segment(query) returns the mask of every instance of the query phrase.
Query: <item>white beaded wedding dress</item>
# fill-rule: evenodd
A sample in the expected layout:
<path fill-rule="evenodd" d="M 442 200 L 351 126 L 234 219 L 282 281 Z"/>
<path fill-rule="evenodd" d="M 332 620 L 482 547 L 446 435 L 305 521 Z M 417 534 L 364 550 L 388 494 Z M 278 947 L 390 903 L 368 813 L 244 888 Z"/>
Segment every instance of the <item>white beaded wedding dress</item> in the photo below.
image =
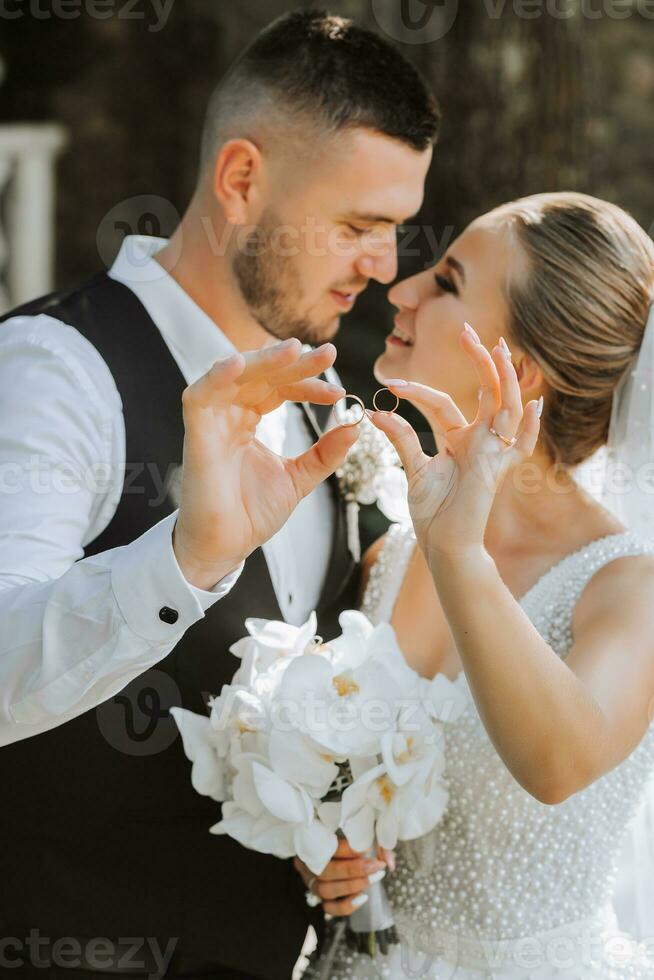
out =
<path fill-rule="evenodd" d="M 321 955 L 305 972 L 305 980 L 373 980 L 555 980 L 631 980 L 654 977 L 654 943 L 639 944 L 618 929 L 611 899 L 621 845 L 654 766 L 654 724 L 628 759 L 581 792 L 556 805 L 541 804 L 517 783 L 501 760 L 482 725 L 463 672 L 456 681 L 466 692 L 469 706 L 458 720 L 445 726 L 446 775 L 450 801 L 439 825 L 422 839 L 397 845 L 397 872 L 386 874 L 385 885 L 402 941 L 386 956 L 370 957 L 351 952 L 339 937 L 338 919 L 330 920 Z M 602 537 L 556 563 L 520 600 L 521 606 L 541 635 L 563 659 L 572 646 L 571 623 L 573 608 L 593 573 L 618 556 L 654 553 L 654 543 L 626 532 Z M 362 609 L 374 623 L 389 621 L 416 540 L 412 527 L 392 525 L 368 583 Z"/>

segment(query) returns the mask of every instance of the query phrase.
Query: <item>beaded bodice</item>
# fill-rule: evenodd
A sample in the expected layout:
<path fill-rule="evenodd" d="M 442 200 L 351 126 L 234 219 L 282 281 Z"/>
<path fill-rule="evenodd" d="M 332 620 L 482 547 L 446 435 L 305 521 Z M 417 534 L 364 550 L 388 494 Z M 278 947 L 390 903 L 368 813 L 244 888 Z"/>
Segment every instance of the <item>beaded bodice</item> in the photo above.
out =
<path fill-rule="evenodd" d="M 463 672 L 457 681 L 468 695 L 468 708 L 456 722 L 445 725 L 446 776 L 450 797 L 443 819 L 432 833 L 417 841 L 399 845 L 397 872 L 387 878 L 386 887 L 398 922 L 407 921 L 427 932 L 435 928 L 465 936 L 509 938 L 542 932 L 595 915 L 609 901 L 625 829 L 638 804 L 647 777 L 654 768 L 654 724 L 627 760 L 585 789 L 557 805 L 542 804 L 523 789 L 504 766 L 482 725 Z M 541 635 L 562 659 L 572 647 L 571 621 L 573 609 L 586 584 L 598 569 L 617 557 L 654 552 L 654 545 L 627 532 L 596 540 L 552 567 L 522 598 L 519 603 Z M 389 621 L 415 542 L 412 528 L 393 524 L 371 573 L 362 608 L 374 623 Z"/>

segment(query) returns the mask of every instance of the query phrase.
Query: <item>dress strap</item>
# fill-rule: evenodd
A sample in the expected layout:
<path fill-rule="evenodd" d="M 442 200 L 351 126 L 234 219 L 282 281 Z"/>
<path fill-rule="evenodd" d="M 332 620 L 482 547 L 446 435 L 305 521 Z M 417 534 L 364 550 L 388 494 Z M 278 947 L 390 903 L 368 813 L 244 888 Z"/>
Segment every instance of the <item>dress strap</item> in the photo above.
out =
<path fill-rule="evenodd" d="M 384 622 L 390 622 L 395 604 L 412 555 L 416 544 L 415 534 L 412 526 L 398 523 L 392 525 L 387 532 L 378 557 L 371 569 L 363 599 L 361 609 L 374 625 Z"/>

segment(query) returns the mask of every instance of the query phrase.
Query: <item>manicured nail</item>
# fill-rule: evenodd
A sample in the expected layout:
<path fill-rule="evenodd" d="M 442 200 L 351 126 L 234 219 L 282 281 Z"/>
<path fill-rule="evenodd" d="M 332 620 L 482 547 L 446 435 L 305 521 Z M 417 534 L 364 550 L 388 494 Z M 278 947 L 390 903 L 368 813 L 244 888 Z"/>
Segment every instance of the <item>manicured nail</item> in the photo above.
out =
<path fill-rule="evenodd" d="M 466 331 L 470 334 L 477 344 L 481 344 L 481 340 L 476 332 L 468 322 L 465 322 L 464 326 Z"/>
<path fill-rule="evenodd" d="M 343 396 L 346 394 L 345 389 L 341 386 L 334 384 L 328 384 L 327 388 L 330 392 L 337 393 Z"/>
<path fill-rule="evenodd" d="M 541 395 L 538 402 L 537 415 L 537 416 L 540 420 L 543 410 L 544 404 L 544 399 L 542 395 Z"/>
<path fill-rule="evenodd" d="M 367 894 L 363 893 L 351 900 L 352 907 L 356 909 L 359 908 L 367 902 L 369 897 Z"/>
<path fill-rule="evenodd" d="M 277 345 L 277 350 L 284 350 L 297 345 L 299 342 L 297 338 L 291 338 L 284 341 Z"/>
<path fill-rule="evenodd" d="M 368 418 L 372 420 L 372 419 L 376 413 L 372 410 L 366 409 L 365 414 Z"/>
<path fill-rule="evenodd" d="M 396 870 L 395 854 L 391 851 L 386 851 L 386 858 L 390 871 L 393 872 Z"/>
<path fill-rule="evenodd" d="M 513 358 L 511 352 L 504 338 L 500 336 L 500 345 L 506 355 L 509 359 Z"/>
<path fill-rule="evenodd" d="M 386 873 L 385 869 L 382 869 L 369 876 L 368 880 L 371 885 L 379 882 L 384 878 Z"/>
<path fill-rule="evenodd" d="M 394 387 L 399 388 L 408 386 L 408 382 L 406 380 L 396 379 L 387 379 L 385 383 L 387 387 Z"/>

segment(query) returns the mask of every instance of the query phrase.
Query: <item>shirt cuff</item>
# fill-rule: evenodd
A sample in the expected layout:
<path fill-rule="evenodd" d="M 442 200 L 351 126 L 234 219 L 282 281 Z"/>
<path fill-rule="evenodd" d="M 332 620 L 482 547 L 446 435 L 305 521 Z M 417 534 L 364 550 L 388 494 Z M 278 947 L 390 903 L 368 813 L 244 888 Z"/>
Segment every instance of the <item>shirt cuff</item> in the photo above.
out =
<path fill-rule="evenodd" d="M 242 573 L 245 564 L 243 561 L 237 569 L 227 575 L 210 591 L 205 591 L 188 584 L 204 611 L 211 607 L 217 600 L 227 595 L 231 590 Z"/>
<path fill-rule="evenodd" d="M 112 587 L 117 604 L 128 627 L 137 635 L 154 644 L 169 642 L 182 635 L 197 621 L 203 618 L 205 611 L 230 591 L 242 571 L 243 565 L 228 575 L 210 591 L 204 591 L 189 584 L 182 573 L 173 550 L 172 536 L 178 512 L 175 511 L 127 546 L 117 549 L 112 570 Z"/>

